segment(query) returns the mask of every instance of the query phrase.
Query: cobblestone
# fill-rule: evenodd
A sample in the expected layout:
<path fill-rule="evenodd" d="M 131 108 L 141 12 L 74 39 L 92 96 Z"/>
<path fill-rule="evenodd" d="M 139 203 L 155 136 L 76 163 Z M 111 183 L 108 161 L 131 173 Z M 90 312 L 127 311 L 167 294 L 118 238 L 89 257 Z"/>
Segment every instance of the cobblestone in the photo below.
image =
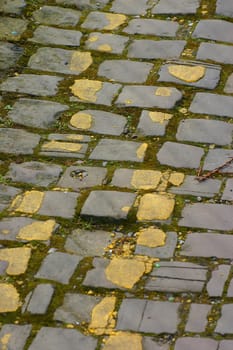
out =
<path fill-rule="evenodd" d="M 0 152 L 4 153 L 17 154 L 33 154 L 34 149 L 38 145 L 40 140 L 40 136 L 36 134 L 30 133 L 26 131 L 18 129 L 4 128 L 0 128 Z"/>
<path fill-rule="evenodd" d="M 198 59 L 207 60 L 207 59 L 221 63 L 228 64 L 233 64 L 233 57 L 232 59 L 233 50 L 232 46 L 227 45 L 210 43 L 205 42 L 200 44 L 200 46 L 197 53 L 197 57 Z"/>
<path fill-rule="evenodd" d="M 221 15 L 227 16 L 229 17 L 233 17 L 233 4 L 228 0 L 219 0 L 217 1 L 216 14 Z"/>
<path fill-rule="evenodd" d="M 23 52 L 23 48 L 19 46 L 9 43 L 0 42 L 0 70 L 4 70 L 9 68 L 15 65 L 19 58 L 22 56 Z"/>
<path fill-rule="evenodd" d="M 232 115 L 233 97 L 229 96 L 212 94 L 206 93 L 197 93 L 194 98 L 190 107 L 190 111 L 194 113 L 199 113 L 215 115 L 227 117 L 232 117 Z"/>
<path fill-rule="evenodd" d="M 155 6 L 152 11 L 153 14 L 195 14 L 199 6 L 200 2 L 199 0 L 180 0 L 182 1 L 176 0 L 160 0 Z"/>
<path fill-rule="evenodd" d="M 215 20 L 211 19 L 213 20 L 201 20 L 198 24 L 194 32 L 193 33 L 193 37 L 199 38 L 203 38 L 213 40 L 225 42 L 233 43 L 233 40 L 230 34 L 231 31 L 233 27 L 231 23 L 223 20 Z"/>
<path fill-rule="evenodd" d="M 0 342 L 4 347 L 5 345 L 8 347 L 17 350 L 23 350 L 26 342 L 30 334 L 32 326 L 28 324 L 22 325 L 6 324 L 1 328 L 0 335 Z"/>
<path fill-rule="evenodd" d="M 64 27 L 72 26 L 72 27 L 76 26 L 79 21 L 81 14 L 81 12 L 70 9 L 63 8 L 56 6 L 43 6 L 37 10 L 33 12 L 33 17 L 36 21 L 37 22 L 46 25 L 54 25 Z"/>
<path fill-rule="evenodd" d="M 207 317 L 210 312 L 212 306 L 203 304 L 198 304 L 192 303 L 190 309 L 189 316 L 185 329 L 186 332 L 191 332 L 200 333 L 204 332 L 208 322 Z"/>
<path fill-rule="evenodd" d="M 161 40 L 157 41 L 151 40 L 147 40 L 135 40 L 129 45 L 128 52 L 128 57 L 131 58 L 157 59 L 162 59 L 179 58 L 185 46 L 186 42 L 182 40 Z"/>
<path fill-rule="evenodd" d="M 148 19 L 132 19 L 124 30 L 127 34 L 136 34 L 153 35 L 160 36 L 171 37 L 175 36 L 177 31 L 179 28 L 179 24 L 171 21 Z"/>

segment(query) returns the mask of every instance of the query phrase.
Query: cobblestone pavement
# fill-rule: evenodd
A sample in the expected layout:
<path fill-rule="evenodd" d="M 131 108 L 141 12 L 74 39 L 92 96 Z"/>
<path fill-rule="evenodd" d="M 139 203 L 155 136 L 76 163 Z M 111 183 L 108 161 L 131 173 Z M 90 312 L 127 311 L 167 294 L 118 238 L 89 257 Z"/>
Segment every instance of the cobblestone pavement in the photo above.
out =
<path fill-rule="evenodd" d="M 0 154 L 0 350 L 233 350 L 233 177 L 233 152 L 232 148 L 233 114 L 233 0 L 0 0 Z"/>

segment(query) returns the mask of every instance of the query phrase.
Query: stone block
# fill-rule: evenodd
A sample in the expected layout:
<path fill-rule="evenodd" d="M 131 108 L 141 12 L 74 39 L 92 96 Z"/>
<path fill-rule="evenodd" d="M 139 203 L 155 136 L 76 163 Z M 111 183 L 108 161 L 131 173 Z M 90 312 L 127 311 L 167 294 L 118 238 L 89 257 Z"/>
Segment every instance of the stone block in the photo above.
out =
<path fill-rule="evenodd" d="M 183 40 L 159 40 L 159 41 L 144 39 L 135 40 L 129 45 L 128 50 L 128 57 L 131 58 L 157 59 L 174 59 L 179 58 L 187 42 Z"/>
<path fill-rule="evenodd" d="M 226 182 L 226 184 L 223 192 L 222 199 L 223 200 L 233 201 L 233 179 L 228 179 Z"/>
<path fill-rule="evenodd" d="M 190 309 L 188 319 L 185 327 L 185 331 L 188 332 L 200 333 L 204 332 L 208 322 L 207 317 L 208 317 L 208 313 L 210 313 L 211 307 L 211 305 L 200 304 L 192 303 Z"/>
<path fill-rule="evenodd" d="M 28 324 L 22 325 L 6 324 L 2 326 L 0 333 L 0 342 L 1 342 L 3 346 L 3 350 L 5 345 L 7 346 L 6 350 L 9 349 L 19 350 L 23 350 L 27 340 L 30 334 L 32 326 Z M 7 344 L 4 343 L 4 339 L 7 339 Z"/>
<path fill-rule="evenodd" d="M 173 15 L 178 14 L 195 14 L 200 4 L 200 0 L 160 0 L 154 7 L 152 10 L 152 14 L 169 14 Z"/>
<path fill-rule="evenodd" d="M 233 43 L 233 39 L 231 35 L 231 33 L 233 29 L 233 24 L 224 20 L 218 19 L 206 19 L 208 20 L 203 20 L 199 21 L 194 31 L 192 36 L 195 38 L 202 38 L 219 41 Z"/>
<path fill-rule="evenodd" d="M 166 130 L 166 126 L 168 125 L 169 121 L 173 116 L 172 114 L 164 113 L 163 112 L 149 111 L 143 110 L 141 114 L 139 122 L 137 128 L 137 132 L 139 135 L 152 136 L 162 136 L 165 134 Z"/>
<path fill-rule="evenodd" d="M 233 64 L 233 47 L 229 45 L 218 44 L 212 43 L 203 42 L 200 46 L 197 53 L 197 59 L 206 60 L 210 60 L 221 63 L 226 64 Z"/>
<path fill-rule="evenodd" d="M 46 313 L 54 293 L 54 289 L 52 285 L 48 284 L 40 284 L 39 283 L 33 291 L 33 292 L 28 295 L 29 298 L 24 306 L 25 310 L 26 311 L 32 314 L 34 314 L 41 315 Z"/>
<path fill-rule="evenodd" d="M 33 154 L 34 152 L 35 147 L 39 144 L 40 138 L 41 137 L 37 134 L 31 133 L 20 129 L 6 128 L 0 128 L 0 152 L 8 154 L 16 154 L 14 155 L 23 154 Z"/>
<path fill-rule="evenodd" d="M 192 113 L 209 114 L 219 116 L 228 117 L 232 117 L 233 115 L 232 108 L 233 110 L 233 97 L 229 96 L 199 92 L 201 93 L 196 93 L 196 94 L 193 100 L 189 109 Z"/>
<path fill-rule="evenodd" d="M 33 33 L 33 37 L 29 39 L 29 41 L 45 45 L 59 45 L 70 46 L 74 46 L 78 47 L 80 44 L 80 40 L 82 36 L 82 33 L 78 31 L 69 30 L 65 29 L 59 29 L 47 26 L 40 25 Z M 43 68 L 40 69 L 43 70 Z"/>
<path fill-rule="evenodd" d="M 217 321 L 217 325 L 215 329 L 215 331 L 216 333 L 225 334 L 233 333 L 233 304 L 229 304 L 231 303 L 227 304 L 224 304 L 222 307 L 221 312 L 221 316 L 219 320 Z"/>
<path fill-rule="evenodd" d="M 22 34 L 26 31 L 28 23 L 28 21 L 21 19 L 17 18 L 5 17 L 2 16 L 0 26 L 0 40 L 7 41 L 19 41 L 21 38 Z"/>
<path fill-rule="evenodd" d="M 23 48 L 17 45 L 11 43 L 1 42 L 0 43 L 0 70 L 3 71 L 9 68 L 14 66 L 22 55 L 23 53 Z"/>
<path fill-rule="evenodd" d="M 195 349 L 202 350 L 217 350 L 218 348 L 218 341 L 215 340 L 210 338 L 202 338 L 188 337 L 184 337 L 182 338 L 178 338 L 178 340 L 176 342 L 174 350 L 188 350 L 186 349 L 193 350 L 197 350 Z"/>
<path fill-rule="evenodd" d="M 134 19 L 130 20 L 128 25 L 123 31 L 128 34 L 139 34 L 148 35 L 170 37 L 175 37 L 176 33 L 179 28 L 179 24 L 178 23 L 166 20 L 152 19 L 148 19 L 140 18 L 138 19 Z"/>
<path fill-rule="evenodd" d="M 64 8 L 56 6 L 42 6 L 37 10 L 33 12 L 33 17 L 36 22 L 46 25 L 52 25 L 64 27 L 72 27 L 76 26 L 79 21 L 81 14 L 81 12 L 72 9 Z"/>
<path fill-rule="evenodd" d="M 210 149 L 205 159 L 203 167 L 203 170 L 213 170 L 218 167 L 221 166 L 230 160 L 233 156 L 233 151 L 230 149 L 222 149 L 218 148 L 220 149 Z M 219 173 L 232 173 L 233 169 L 233 163 L 231 162 L 226 166 L 219 170 Z"/>
<path fill-rule="evenodd" d="M 107 33 L 92 32 L 89 36 L 85 43 L 85 47 L 90 50 L 93 50 L 101 52 L 116 54 L 122 54 L 129 40 L 129 38 L 125 36 Z"/>
<path fill-rule="evenodd" d="M 217 15 L 221 15 L 229 17 L 233 17 L 233 4 L 231 0 L 217 0 L 216 9 L 216 13 Z"/>

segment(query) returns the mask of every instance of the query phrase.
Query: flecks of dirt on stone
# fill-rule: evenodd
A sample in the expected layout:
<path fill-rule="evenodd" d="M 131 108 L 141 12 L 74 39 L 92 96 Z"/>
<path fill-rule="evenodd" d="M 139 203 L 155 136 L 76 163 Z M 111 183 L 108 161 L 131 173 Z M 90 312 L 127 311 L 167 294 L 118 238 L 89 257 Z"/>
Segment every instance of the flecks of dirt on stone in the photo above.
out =
<path fill-rule="evenodd" d="M 120 26 L 121 25 L 126 22 L 127 18 L 125 15 L 121 14 L 119 14 L 105 13 L 106 18 L 109 22 L 110 23 L 103 28 L 103 29 L 108 30 L 113 30 Z"/>
<path fill-rule="evenodd" d="M 133 173 L 132 179 L 131 180 L 131 184 L 134 188 L 146 190 L 155 189 L 159 183 L 161 176 L 162 175 L 160 171 L 146 170 L 135 170 Z"/>
<path fill-rule="evenodd" d="M 162 87 L 158 87 L 155 92 L 155 95 L 158 96 L 166 97 L 171 96 L 171 92 L 170 88 Z"/>
<path fill-rule="evenodd" d="M 140 221 L 166 220 L 169 218 L 174 208 L 175 203 L 174 196 L 169 195 L 171 194 L 165 194 L 161 193 L 159 194 L 146 194 L 141 198 L 138 211 L 137 214 L 137 219 Z"/>
<path fill-rule="evenodd" d="M 152 248 L 158 247 L 160 246 L 164 246 L 166 241 L 166 235 L 162 230 L 152 226 L 153 227 L 150 227 L 142 229 L 138 232 L 137 233 L 138 236 L 137 240 L 137 244 Z"/>
<path fill-rule="evenodd" d="M 92 122 L 92 116 L 89 114 L 81 112 L 77 112 L 79 113 L 74 114 L 71 119 L 70 122 L 71 126 L 76 128 L 79 129 L 87 130 L 91 128 Z"/>
<path fill-rule="evenodd" d="M 97 98 L 96 94 L 97 94 L 98 91 L 100 91 L 103 85 L 104 84 L 100 81 L 86 79 L 83 79 L 79 80 L 75 80 L 75 82 L 70 88 L 73 94 L 80 99 L 84 101 L 92 102 L 96 102 Z"/>
<path fill-rule="evenodd" d="M 82 146 L 81 144 L 69 142 L 61 142 L 52 140 L 43 144 L 41 148 L 42 151 L 58 151 L 65 152 L 63 151 L 72 152 L 78 152 L 81 150 Z"/>
<path fill-rule="evenodd" d="M 41 221 L 37 221 L 25 226 L 21 228 L 17 236 L 17 238 L 24 240 L 30 241 L 35 240 L 48 240 L 51 236 L 56 226 L 56 224 L 55 220 L 47 220 L 43 222 Z"/>
<path fill-rule="evenodd" d="M 116 302 L 116 298 L 110 296 L 103 299 L 102 299 L 100 303 L 99 303 L 93 308 L 92 313 L 91 321 L 89 325 L 89 331 L 90 331 L 98 335 L 104 334 L 108 332 L 110 330 L 114 328 L 115 324 L 114 315 L 114 311 Z"/>
<path fill-rule="evenodd" d="M 149 112 L 149 116 L 152 121 L 155 122 L 162 124 L 166 121 L 171 119 L 173 115 L 171 114 L 160 112 L 151 112 L 153 111 Z"/>
<path fill-rule="evenodd" d="M 19 308 L 20 304 L 19 295 L 16 289 L 13 285 L 5 283 L 0 283 L 0 296 L 1 294 L 0 303 L 0 313 L 9 312 L 13 312 L 15 311 Z"/>
<path fill-rule="evenodd" d="M 189 83 L 200 81 L 199 80 L 204 77 L 206 70 L 206 68 L 202 66 L 193 66 L 193 67 L 185 65 L 170 65 L 168 68 L 169 73 L 175 77 L 186 82 L 190 82 Z"/>
<path fill-rule="evenodd" d="M 144 144 L 141 144 L 138 148 L 136 152 L 137 153 L 137 157 L 140 159 L 143 159 L 145 155 L 145 153 L 147 149 L 148 145 L 147 143 L 142 143 Z"/>
<path fill-rule="evenodd" d="M 126 350 L 124 349 L 133 350 L 143 350 L 142 343 L 142 336 L 139 334 L 132 333 L 126 332 L 118 332 L 115 334 L 113 334 L 109 337 L 104 345 L 103 350 Z"/>
<path fill-rule="evenodd" d="M 169 178 L 169 182 L 173 185 L 175 186 L 179 186 L 183 183 L 185 176 L 183 173 L 177 172 L 172 172 Z"/>
<path fill-rule="evenodd" d="M 11 209 L 16 211 L 17 212 L 21 212 L 31 214 L 36 213 L 39 209 L 42 203 L 44 197 L 44 193 L 40 191 L 33 190 L 31 191 L 27 191 L 23 194 L 22 195 L 18 195 L 13 201 L 11 207 Z"/>
<path fill-rule="evenodd" d="M 28 262 L 31 256 L 31 248 L 25 247 L 19 247 L 15 248 L 11 248 L 1 249 L 0 252 L 0 260 L 7 261 L 9 264 L 6 270 L 7 274 L 12 275 L 18 275 L 22 274 L 26 271 L 28 264 Z"/>
<path fill-rule="evenodd" d="M 78 52 L 74 52 L 71 58 L 70 67 L 71 70 L 74 71 L 80 72 L 80 73 L 86 70 L 93 62 L 93 60 L 90 52 L 82 52 L 76 51 Z"/>

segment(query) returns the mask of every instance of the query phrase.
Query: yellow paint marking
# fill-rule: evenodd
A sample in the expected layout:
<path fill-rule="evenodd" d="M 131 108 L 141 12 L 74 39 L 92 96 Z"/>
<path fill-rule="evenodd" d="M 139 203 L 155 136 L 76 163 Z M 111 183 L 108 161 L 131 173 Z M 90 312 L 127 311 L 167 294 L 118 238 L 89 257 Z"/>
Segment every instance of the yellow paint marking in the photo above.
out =
<path fill-rule="evenodd" d="M 116 298 L 114 297 L 105 297 L 102 301 L 93 308 L 91 321 L 89 326 L 89 330 L 98 335 L 100 335 L 106 333 L 107 329 L 111 329 L 114 327 L 115 323 L 113 318 L 114 308 L 115 310 Z"/>
<path fill-rule="evenodd" d="M 22 212 L 32 214 L 36 213 L 39 209 L 43 200 L 44 197 L 44 193 L 39 191 L 33 190 L 31 191 L 27 191 L 22 195 L 18 195 L 13 202 L 11 208 L 16 211 L 18 212 Z"/>
<path fill-rule="evenodd" d="M 190 83 L 199 81 L 200 79 L 204 77 L 206 70 L 206 68 L 202 66 L 193 66 L 193 67 L 185 65 L 170 65 L 168 68 L 169 73 L 179 79 Z"/>
<path fill-rule="evenodd" d="M 48 220 L 44 222 L 37 221 L 30 224 L 21 228 L 17 236 L 17 238 L 24 240 L 30 241 L 35 240 L 48 240 L 51 236 L 56 224 L 55 220 Z"/>
<path fill-rule="evenodd" d="M 95 42 L 99 40 L 99 37 L 96 35 L 92 35 L 94 36 L 90 36 L 88 39 L 89 42 Z"/>
<path fill-rule="evenodd" d="M 153 227 L 148 227 L 150 228 L 146 228 L 139 231 L 138 234 L 137 244 L 145 246 L 152 248 L 165 245 L 166 238 L 166 234 L 160 229 Z"/>
<path fill-rule="evenodd" d="M 137 157 L 140 159 L 143 159 L 145 155 L 145 153 L 147 149 L 148 145 L 147 143 L 142 143 L 144 144 L 141 144 L 138 148 L 136 152 L 137 153 Z"/>
<path fill-rule="evenodd" d="M 79 113 L 74 114 L 71 119 L 70 122 L 71 126 L 76 127 L 74 128 L 80 129 L 87 130 L 91 128 L 92 122 L 92 116 L 89 114 L 81 112 L 77 112 Z"/>
<path fill-rule="evenodd" d="M 115 334 L 109 336 L 111 337 L 109 337 L 104 345 L 103 350 L 143 350 L 142 343 L 142 337 L 140 334 L 125 332 L 118 332 Z"/>
<path fill-rule="evenodd" d="M 151 189 L 155 189 L 159 183 L 162 174 L 158 171 L 146 170 L 135 170 L 133 173 L 132 179 L 131 180 L 131 184 L 134 188 L 139 189 L 147 190 Z"/>
<path fill-rule="evenodd" d="M 166 97 L 171 96 L 171 89 L 169 88 L 164 87 L 160 87 L 156 89 L 155 94 L 157 96 Z"/>
<path fill-rule="evenodd" d="M 113 30 L 115 29 L 124 23 L 126 23 L 125 22 L 127 18 L 126 16 L 121 14 L 117 14 L 105 13 L 105 16 L 106 18 L 109 22 L 110 23 L 103 28 L 105 30 Z"/>
<path fill-rule="evenodd" d="M 79 73 L 80 73 L 86 70 L 93 62 L 93 60 L 90 52 L 80 52 L 76 51 L 78 52 L 74 52 L 71 58 L 70 67 L 71 70 L 76 72 Z"/>
<path fill-rule="evenodd" d="M 9 344 L 10 339 L 12 336 L 12 334 L 10 333 L 6 333 L 0 340 L 0 349 L 3 350 L 9 350 L 8 344 Z M 2 343 L 2 347 L 1 345 Z"/>
<path fill-rule="evenodd" d="M 183 173 L 177 172 L 172 172 L 169 178 L 169 182 L 173 185 L 175 186 L 179 186 L 183 183 L 185 176 Z"/>
<path fill-rule="evenodd" d="M 149 112 L 149 116 L 152 121 L 155 122 L 162 124 L 166 121 L 171 119 L 174 116 L 171 114 L 159 112 Z"/>
<path fill-rule="evenodd" d="M 8 275 L 18 275 L 22 274 L 26 271 L 29 259 L 30 259 L 31 253 L 31 248 L 25 247 L 20 247 L 16 248 L 11 248 L 1 249 L 0 252 L 0 260 L 3 260 L 8 262 L 9 264 L 6 271 Z"/>
<path fill-rule="evenodd" d="M 126 207 L 122 207 L 121 210 L 124 212 L 128 213 L 130 209 L 130 207 L 128 206 L 124 206 Z"/>
<path fill-rule="evenodd" d="M 84 101 L 92 102 L 96 102 L 97 98 L 96 94 L 97 94 L 98 91 L 100 91 L 103 85 L 104 84 L 100 81 L 90 80 L 86 79 L 83 79 L 79 80 L 75 80 L 75 83 L 70 87 L 73 94 L 79 98 L 80 99 Z"/>
<path fill-rule="evenodd" d="M 100 51 L 105 52 L 111 52 L 112 51 L 112 47 L 108 44 L 102 44 L 100 45 L 99 45 L 97 49 Z"/>
<path fill-rule="evenodd" d="M 140 202 L 139 207 L 137 214 L 137 219 L 140 221 L 163 220 L 167 220 L 170 216 L 174 208 L 175 203 L 174 198 L 174 196 L 170 194 L 146 194 L 141 198 Z"/>
<path fill-rule="evenodd" d="M 82 145 L 77 143 L 68 142 L 64 142 L 56 141 L 52 140 L 52 141 L 47 142 L 42 145 L 42 151 L 49 151 L 68 152 L 78 152 L 82 149 Z"/>
<path fill-rule="evenodd" d="M 0 283 L 0 296 L 1 294 L 0 303 L 0 313 L 9 312 L 13 312 L 17 310 L 20 305 L 19 296 L 18 292 L 17 291 L 13 285 L 5 283 Z"/>

